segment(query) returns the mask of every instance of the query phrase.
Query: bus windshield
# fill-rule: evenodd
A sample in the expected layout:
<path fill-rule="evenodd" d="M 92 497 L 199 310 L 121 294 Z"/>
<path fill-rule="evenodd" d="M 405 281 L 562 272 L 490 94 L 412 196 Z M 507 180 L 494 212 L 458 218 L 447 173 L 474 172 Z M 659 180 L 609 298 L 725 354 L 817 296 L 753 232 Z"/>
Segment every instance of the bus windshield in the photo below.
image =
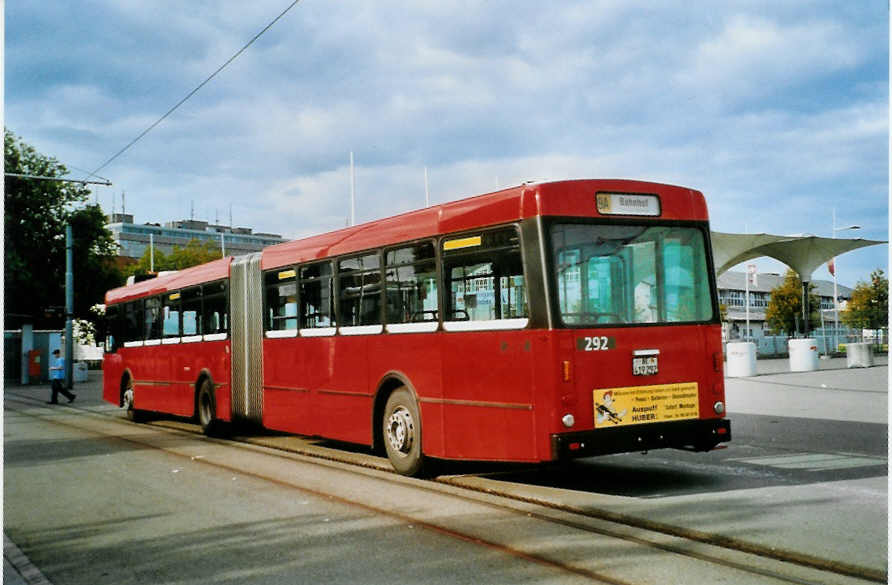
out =
<path fill-rule="evenodd" d="M 699 322 L 713 320 L 714 312 L 708 269 L 706 243 L 702 230 L 694 227 L 580 224 L 554 224 L 551 230 L 551 240 L 554 257 L 555 280 L 562 323 L 567 326 L 598 326 L 608 324 L 641 324 Z"/>

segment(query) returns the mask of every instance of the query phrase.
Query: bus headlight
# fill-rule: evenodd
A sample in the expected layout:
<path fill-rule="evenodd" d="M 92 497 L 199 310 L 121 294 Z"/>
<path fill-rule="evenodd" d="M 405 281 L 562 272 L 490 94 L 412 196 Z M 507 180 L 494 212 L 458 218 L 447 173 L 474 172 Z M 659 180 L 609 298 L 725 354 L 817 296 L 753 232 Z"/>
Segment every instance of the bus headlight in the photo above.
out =
<path fill-rule="evenodd" d="M 723 402 L 719 401 L 717 401 L 714 405 L 714 411 L 717 415 L 721 415 L 725 413 L 725 406 Z"/>
<path fill-rule="evenodd" d="M 567 428 L 571 428 L 574 426 L 575 422 L 575 417 L 571 414 L 566 414 L 561 418 L 562 422 Z"/>

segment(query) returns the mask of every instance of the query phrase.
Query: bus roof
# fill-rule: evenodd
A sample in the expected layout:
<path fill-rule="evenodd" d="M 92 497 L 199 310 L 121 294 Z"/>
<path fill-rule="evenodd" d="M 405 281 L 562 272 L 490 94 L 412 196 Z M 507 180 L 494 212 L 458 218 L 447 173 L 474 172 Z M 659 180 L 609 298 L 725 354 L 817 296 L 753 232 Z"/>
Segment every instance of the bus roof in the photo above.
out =
<path fill-rule="evenodd" d="M 106 293 L 106 304 L 112 304 L 165 292 L 171 290 L 176 290 L 190 286 L 229 277 L 229 266 L 233 257 L 226 257 L 211 262 L 195 266 L 172 273 L 111 290 Z"/>
<path fill-rule="evenodd" d="M 595 194 L 604 192 L 630 194 L 655 194 L 659 196 L 659 216 L 640 218 L 645 221 L 660 220 L 708 220 L 708 213 L 703 195 L 698 191 L 682 187 L 650 182 L 619 179 L 601 179 L 529 183 L 503 190 L 430 207 L 334 231 L 267 247 L 262 251 L 261 266 L 263 270 L 435 236 L 440 234 L 473 230 L 538 216 L 603 217 L 596 207 Z M 231 256 L 168 275 L 111 290 L 106 295 L 106 302 L 112 304 L 228 277 Z"/>
<path fill-rule="evenodd" d="M 319 235 L 271 246 L 263 250 L 261 266 L 264 270 L 373 248 L 447 233 L 476 229 L 537 216 L 562 216 L 601 217 L 595 203 L 595 193 L 602 192 L 657 194 L 660 198 L 660 217 L 645 220 L 708 220 L 707 208 L 702 193 L 686 188 L 650 182 L 615 179 L 599 180 L 574 180 L 525 184 L 496 192 L 472 197 L 419 210 Z"/>

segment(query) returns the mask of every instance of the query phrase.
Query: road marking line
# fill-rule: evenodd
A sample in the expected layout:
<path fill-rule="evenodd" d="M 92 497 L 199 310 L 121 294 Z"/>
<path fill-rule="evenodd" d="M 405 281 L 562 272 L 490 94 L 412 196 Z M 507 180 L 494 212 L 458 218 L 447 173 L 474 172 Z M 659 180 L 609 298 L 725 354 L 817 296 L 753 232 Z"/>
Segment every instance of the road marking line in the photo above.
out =
<path fill-rule="evenodd" d="M 843 454 L 828 454 L 801 453 L 787 455 L 732 459 L 731 461 L 784 469 L 798 469 L 812 471 L 824 471 L 880 465 L 887 465 L 887 458 L 875 457 L 854 456 Z"/>

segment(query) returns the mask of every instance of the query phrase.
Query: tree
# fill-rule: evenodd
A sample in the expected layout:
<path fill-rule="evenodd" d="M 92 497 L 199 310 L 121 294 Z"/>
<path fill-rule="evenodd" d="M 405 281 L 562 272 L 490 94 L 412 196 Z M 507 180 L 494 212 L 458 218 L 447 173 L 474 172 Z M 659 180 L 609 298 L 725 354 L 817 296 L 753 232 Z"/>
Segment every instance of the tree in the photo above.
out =
<path fill-rule="evenodd" d="M 846 310 L 841 315 L 842 321 L 850 327 L 857 329 L 880 329 L 888 326 L 888 302 L 889 282 L 880 268 L 870 274 L 871 283 L 859 281 L 854 289 Z"/>
<path fill-rule="evenodd" d="M 211 261 L 222 257 L 222 251 L 211 241 L 200 242 L 196 239 L 192 239 L 185 247 L 174 246 L 172 253 L 164 254 L 162 250 L 155 248 L 153 260 L 151 256 L 152 252 L 148 247 L 137 263 L 128 268 L 128 274 L 144 275 L 150 273 L 152 265 L 155 272 L 170 270 L 179 270 Z"/>
<path fill-rule="evenodd" d="M 802 283 L 800 278 L 793 269 L 788 269 L 783 283 L 771 291 L 768 305 L 766 309 L 766 323 L 771 329 L 792 334 L 797 331 L 797 324 L 801 330 L 802 312 Z M 819 324 L 820 320 L 818 311 L 820 306 L 818 297 L 810 293 L 815 287 L 809 283 L 809 304 L 810 308 L 809 323 L 809 328 L 813 329 Z"/>
<path fill-rule="evenodd" d="M 74 207 L 85 202 L 90 192 L 81 184 L 6 176 L 4 200 L 5 243 L 4 247 L 5 293 L 4 317 L 7 324 L 28 322 L 39 328 L 61 328 L 64 322 L 66 254 L 65 247 L 65 224 L 72 224 L 74 256 L 75 316 L 90 320 L 95 318 L 88 308 L 103 301 L 105 290 L 121 284 L 124 279 L 115 266 L 115 244 L 105 228 L 105 218 L 98 206 Z M 43 155 L 9 131 L 5 129 L 4 172 L 61 178 L 68 170 L 54 158 Z"/>

